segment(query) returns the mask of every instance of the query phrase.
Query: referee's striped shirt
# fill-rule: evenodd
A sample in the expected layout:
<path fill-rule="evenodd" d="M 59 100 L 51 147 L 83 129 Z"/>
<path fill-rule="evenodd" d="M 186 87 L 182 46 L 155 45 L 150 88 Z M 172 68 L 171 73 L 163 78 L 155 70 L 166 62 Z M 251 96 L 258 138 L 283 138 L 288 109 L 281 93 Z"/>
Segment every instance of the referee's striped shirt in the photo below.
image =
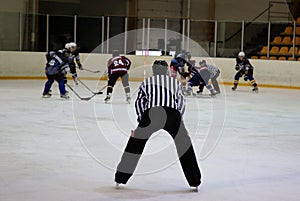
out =
<path fill-rule="evenodd" d="M 175 79 L 169 76 L 165 75 L 158 75 L 151 77 L 144 80 L 139 89 L 138 95 L 135 104 L 136 112 L 138 116 L 138 120 L 140 121 L 143 113 L 147 110 L 153 107 L 161 106 L 165 107 L 169 107 L 178 110 L 183 116 L 185 109 L 185 97 L 182 90 L 181 84 Z"/>

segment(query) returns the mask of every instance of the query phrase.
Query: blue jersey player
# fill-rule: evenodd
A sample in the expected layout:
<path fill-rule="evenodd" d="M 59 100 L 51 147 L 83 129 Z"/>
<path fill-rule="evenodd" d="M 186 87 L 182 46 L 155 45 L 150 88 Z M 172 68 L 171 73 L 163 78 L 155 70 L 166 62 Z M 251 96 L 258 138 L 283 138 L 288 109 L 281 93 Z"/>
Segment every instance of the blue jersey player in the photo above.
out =
<path fill-rule="evenodd" d="M 186 79 L 189 75 L 189 73 L 186 69 L 185 67 L 187 64 L 188 68 L 190 66 L 190 62 L 191 56 L 190 52 L 186 51 L 187 50 L 182 50 L 179 54 L 175 55 L 174 59 L 171 60 L 170 68 L 171 70 L 171 78 L 172 76 L 175 80 L 177 77 L 177 73 L 180 75 L 181 79 L 181 83 L 183 87 L 184 92 L 185 91 L 186 85 Z"/>
<path fill-rule="evenodd" d="M 65 44 L 65 48 L 67 51 L 69 55 L 69 63 L 70 73 L 72 74 L 72 78 L 73 78 L 75 84 L 78 85 L 78 80 L 76 68 L 76 65 L 77 64 L 79 69 L 81 70 L 83 69 L 82 65 L 80 61 L 79 48 L 78 48 L 76 43 L 73 42 Z M 74 63 L 76 62 L 76 64 Z"/>
<path fill-rule="evenodd" d="M 240 52 L 236 61 L 237 62 L 235 68 L 238 72 L 235 74 L 234 79 L 234 85 L 232 88 L 232 89 L 234 92 L 237 88 L 239 81 L 240 78 L 244 76 L 244 80 L 247 81 L 249 80 L 252 86 L 254 87 L 252 91 L 257 92 L 258 92 L 258 87 L 256 82 L 253 76 L 253 67 L 250 63 L 248 59 L 245 57 L 245 53 L 244 52 Z"/>
<path fill-rule="evenodd" d="M 58 82 L 60 93 L 61 98 L 64 99 L 69 99 L 69 97 L 66 93 L 65 84 L 66 79 L 65 76 L 69 69 L 68 62 L 69 64 L 68 56 L 67 58 L 67 53 L 63 51 L 50 51 L 50 52 L 46 54 L 47 63 L 46 64 L 45 72 L 48 80 L 46 81 L 44 89 L 42 98 L 50 98 L 51 96 L 50 90 L 53 83 L 56 81 Z"/>

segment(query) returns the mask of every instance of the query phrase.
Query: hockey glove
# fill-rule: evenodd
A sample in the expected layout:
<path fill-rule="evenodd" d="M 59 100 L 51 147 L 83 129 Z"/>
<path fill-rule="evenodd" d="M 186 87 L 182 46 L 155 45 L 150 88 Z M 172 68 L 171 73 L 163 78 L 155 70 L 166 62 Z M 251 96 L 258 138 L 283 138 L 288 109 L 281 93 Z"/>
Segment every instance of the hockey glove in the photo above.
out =
<path fill-rule="evenodd" d="M 241 69 L 240 68 L 239 65 L 236 65 L 235 68 L 237 71 Z"/>
<path fill-rule="evenodd" d="M 63 67 L 61 71 L 61 74 L 66 75 L 68 71 L 69 73 L 70 69 L 67 65 L 66 67 Z"/>
<path fill-rule="evenodd" d="M 83 67 L 81 63 L 78 63 L 78 66 L 80 70 L 83 70 Z"/>
<path fill-rule="evenodd" d="M 246 76 L 244 76 L 244 80 L 247 81 L 248 81 L 248 77 Z"/>

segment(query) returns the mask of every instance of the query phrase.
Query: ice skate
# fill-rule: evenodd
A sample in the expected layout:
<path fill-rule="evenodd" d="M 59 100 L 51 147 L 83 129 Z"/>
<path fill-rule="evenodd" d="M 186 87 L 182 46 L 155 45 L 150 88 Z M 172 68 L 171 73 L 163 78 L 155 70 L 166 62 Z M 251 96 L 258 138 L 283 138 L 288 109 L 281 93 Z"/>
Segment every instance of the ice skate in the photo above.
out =
<path fill-rule="evenodd" d="M 198 192 L 198 186 L 195 187 L 193 186 L 192 185 L 190 191 L 193 192 Z"/>
<path fill-rule="evenodd" d="M 232 91 L 236 91 L 237 87 L 238 86 L 233 86 L 232 89 Z"/>
<path fill-rule="evenodd" d="M 126 101 L 129 105 L 131 102 L 131 98 L 129 94 L 127 94 L 126 97 Z"/>
<path fill-rule="evenodd" d="M 70 97 L 69 96 L 65 94 L 61 94 L 60 98 L 61 96 L 61 99 L 66 100 L 68 100 Z"/>
<path fill-rule="evenodd" d="M 51 95 L 48 91 L 48 93 L 43 93 L 42 98 L 49 98 L 53 95 L 52 94 Z"/>
<path fill-rule="evenodd" d="M 104 98 L 105 103 L 109 103 L 111 98 L 111 95 L 107 95 L 105 99 Z"/>
<path fill-rule="evenodd" d="M 251 90 L 254 92 L 258 93 L 258 89 L 259 91 L 258 87 L 255 87 Z"/>
<path fill-rule="evenodd" d="M 216 97 L 217 92 L 215 90 L 211 90 L 210 93 L 211 98 L 212 97 Z"/>
<path fill-rule="evenodd" d="M 118 189 L 120 188 L 120 184 L 116 182 L 115 188 Z"/>
<path fill-rule="evenodd" d="M 76 75 L 76 77 L 74 75 L 73 79 L 75 84 L 76 85 L 80 84 L 78 83 L 78 79 Z"/>
<path fill-rule="evenodd" d="M 203 92 L 199 90 L 196 92 L 198 95 L 202 95 L 203 93 Z"/>

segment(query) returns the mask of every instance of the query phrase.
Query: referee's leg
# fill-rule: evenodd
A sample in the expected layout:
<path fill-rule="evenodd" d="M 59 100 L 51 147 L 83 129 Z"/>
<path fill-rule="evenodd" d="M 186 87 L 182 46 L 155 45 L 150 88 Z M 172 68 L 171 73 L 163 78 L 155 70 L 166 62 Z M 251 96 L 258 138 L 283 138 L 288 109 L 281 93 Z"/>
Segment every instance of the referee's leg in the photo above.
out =
<path fill-rule="evenodd" d="M 177 151 L 178 156 L 180 160 L 181 166 L 187 181 L 191 187 L 196 187 L 200 185 L 201 183 L 201 174 L 197 161 L 191 140 L 186 129 L 181 116 L 179 112 L 173 109 L 165 109 L 169 112 L 167 112 L 168 116 L 167 122 L 164 129 L 169 133 L 170 133 L 172 137 L 174 140 Z M 174 126 L 174 125 L 178 125 L 179 126 Z"/>
<path fill-rule="evenodd" d="M 137 129 L 135 131 L 133 136 L 131 136 L 127 144 L 119 164 L 117 167 L 117 171 L 115 175 L 115 180 L 117 183 L 126 184 L 130 178 L 133 174 L 137 166 L 139 160 L 143 152 L 145 146 L 148 140 L 153 133 L 163 128 L 165 124 L 166 120 L 166 115 L 165 110 L 161 107 L 154 107 L 149 110 L 145 111 L 142 117 Z"/>

